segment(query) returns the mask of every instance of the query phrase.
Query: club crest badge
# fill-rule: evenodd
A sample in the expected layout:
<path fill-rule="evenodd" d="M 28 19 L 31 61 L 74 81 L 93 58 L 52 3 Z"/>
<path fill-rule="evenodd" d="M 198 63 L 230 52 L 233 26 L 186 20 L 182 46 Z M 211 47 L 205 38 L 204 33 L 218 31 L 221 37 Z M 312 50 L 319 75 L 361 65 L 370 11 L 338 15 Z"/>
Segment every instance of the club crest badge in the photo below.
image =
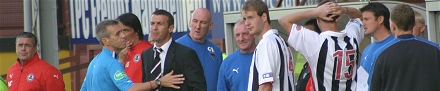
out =
<path fill-rule="evenodd" d="M 207 47 L 207 49 L 210 53 L 213 60 L 215 59 L 215 52 L 213 47 Z"/>
<path fill-rule="evenodd" d="M 296 26 L 296 30 L 298 31 L 302 29 L 302 26 Z"/>
<path fill-rule="evenodd" d="M 135 63 L 139 62 L 140 58 L 140 54 L 136 54 L 133 59 Z"/>
<path fill-rule="evenodd" d="M 29 75 L 28 73 L 27 80 L 28 82 L 32 82 L 34 79 L 34 74 L 30 73 Z"/>

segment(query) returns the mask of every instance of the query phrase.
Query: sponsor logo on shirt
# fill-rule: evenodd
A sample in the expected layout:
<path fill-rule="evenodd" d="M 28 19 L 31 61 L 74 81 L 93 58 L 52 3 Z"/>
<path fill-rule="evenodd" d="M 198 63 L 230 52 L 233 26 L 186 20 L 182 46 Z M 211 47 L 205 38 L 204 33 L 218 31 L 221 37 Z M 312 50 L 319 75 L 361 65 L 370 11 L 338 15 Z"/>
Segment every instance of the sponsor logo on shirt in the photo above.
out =
<path fill-rule="evenodd" d="M 54 74 L 54 78 L 57 78 L 58 80 L 58 75 Z"/>
<path fill-rule="evenodd" d="M 28 73 L 27 80 L 28 82 L 32 82 L 34 79 L 34 74 L 30 73 L 29 75 Z"/>
<path fill-rule="evenodd" d="M 119 71 L 115 72 L 114 77 L 115 80 L 120 80 L 125 77 L 127 77 L 126 73 L 124 71 L 118 70 Z"/>
<path fill-rule="evenodd" d="M 269 73 L 265 73 L 262 75 L 263 79 L 268 78 L 272 78 L 272 73 L 270 71 Z"/>
<path fill-rule="evenodd" d="M 232 69 L 232 71 L 238 73 L 239 68 L 235 68 L 237 69 Z"/>
<path fill-rule="evenodd" d="M 135 63 L 137 63 L 140 59 L 140 54 L 136 54 L 134 58 L 133 58 Z"/>

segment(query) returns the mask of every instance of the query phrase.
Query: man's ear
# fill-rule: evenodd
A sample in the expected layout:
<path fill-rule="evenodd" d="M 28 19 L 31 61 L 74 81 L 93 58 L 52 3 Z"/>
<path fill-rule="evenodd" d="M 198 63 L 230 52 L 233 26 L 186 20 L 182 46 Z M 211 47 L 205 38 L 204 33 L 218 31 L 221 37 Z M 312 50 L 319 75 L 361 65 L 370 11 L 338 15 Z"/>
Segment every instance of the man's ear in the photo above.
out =
<path fill-rule="evenodd" d="M 261 17 L 263 20 L 263 22 L 267 22 L 268 21 L 267 18 L 267 13 L 263 13 Z"/>
<path fill-rule="evenodd" d="M 393 22 L 390 20 L 389 19 L 390 24 L 390 28 L 392 32 L 395 31 L 397 31 L 397 27 L 394 22 Z"/>
<path fill-rule="evenodd" d="M 213 22 L 211 21 L 209 25 L 209 30 L 212 30 L 213 26 Z"/>
<path fill-rule="evenodd" d="M 170 25 L 169 29 L 168 27 L 168 32 L 171 33 L 172 33 L 174 29 L 174 25 Z"/>
<path fill-rule="evenodd" d="M 426 25 L 422 25 L 424 26 L 421 26 L 421 28 L 420 32 L 424 34 L 425 31 L 427 26 Z"/>
<path fill-rule="evenodd" d="M 101 38 L 101 40 L 104 46 L 105 45 L 109 45 L 109 39 L 107 38 Z"/>
<path fill-rule="evenodd" d="M 188 27 L 190 29 L 191 29 L 192 17 L 190 20 L 189 18 Z"/>
<path fill-rule="evenodd" d="M 384 20 L 385 22 L 384 17 L 385 16 L 380 16 L 376 19 L 379 21 L 379 24 L 384 24 Z"/>

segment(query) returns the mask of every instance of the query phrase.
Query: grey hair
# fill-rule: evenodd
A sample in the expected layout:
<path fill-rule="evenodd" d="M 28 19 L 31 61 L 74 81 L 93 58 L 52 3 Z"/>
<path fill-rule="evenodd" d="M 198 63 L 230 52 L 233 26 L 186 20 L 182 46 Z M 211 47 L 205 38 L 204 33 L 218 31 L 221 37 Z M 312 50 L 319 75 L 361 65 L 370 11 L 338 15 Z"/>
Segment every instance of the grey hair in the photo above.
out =
<path fill-rule="evenodd" d="M 29 32 L 24 32 L 20 33 L 18 36 L 17 34 L 16 40 L 19 38 L 31 38 L 33 43 L 33 46 L 36 47 L 37 45 L 38 40 L 37 39 L 35 35 Z"/>
<path fill-rule="evenodd" d="M 96 37 L 98 41 L 99 41 L 102 46 L 103 44 L 101 40 L 103 38 L 109 38 L 110 36 L 108 30 L 107 32 L 107 27 L 110 26 L 114 25 L 118 25 L 119 22 L 116 20 L 105 20 L 101 22 L 97 25 L 96 30 Z"/>

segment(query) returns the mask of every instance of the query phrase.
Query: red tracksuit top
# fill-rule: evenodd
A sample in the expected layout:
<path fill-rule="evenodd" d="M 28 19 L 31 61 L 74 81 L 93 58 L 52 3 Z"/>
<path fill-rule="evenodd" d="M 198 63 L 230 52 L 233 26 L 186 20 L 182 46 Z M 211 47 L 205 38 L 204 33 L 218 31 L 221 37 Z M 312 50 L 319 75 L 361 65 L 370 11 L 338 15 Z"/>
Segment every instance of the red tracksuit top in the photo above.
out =
<path fill-rule="evenodd" d="M 17 58 L 17 62 L 15 63 L 9 68 L 7 76 L 7 82 L 9 91 L 65 91 L 64 84 L 61 72 L 57 69 L 43 60 L 39 58 L 38 54 L 36 52 L 33 57 L 27 61 L 23 62 L 23 67 L 22 65 Z"/>
<path fill-rule="evenodd" d="M 147 49 L 153 46 L 153 45 L 144 40 L 143 40 L 132 47 L 129 51 L 126 56 L 125 62 L 125 66 L 124 68 L 127 75 L 134 83 L 141 83 L 142 81 L 142 52 Z"/>

